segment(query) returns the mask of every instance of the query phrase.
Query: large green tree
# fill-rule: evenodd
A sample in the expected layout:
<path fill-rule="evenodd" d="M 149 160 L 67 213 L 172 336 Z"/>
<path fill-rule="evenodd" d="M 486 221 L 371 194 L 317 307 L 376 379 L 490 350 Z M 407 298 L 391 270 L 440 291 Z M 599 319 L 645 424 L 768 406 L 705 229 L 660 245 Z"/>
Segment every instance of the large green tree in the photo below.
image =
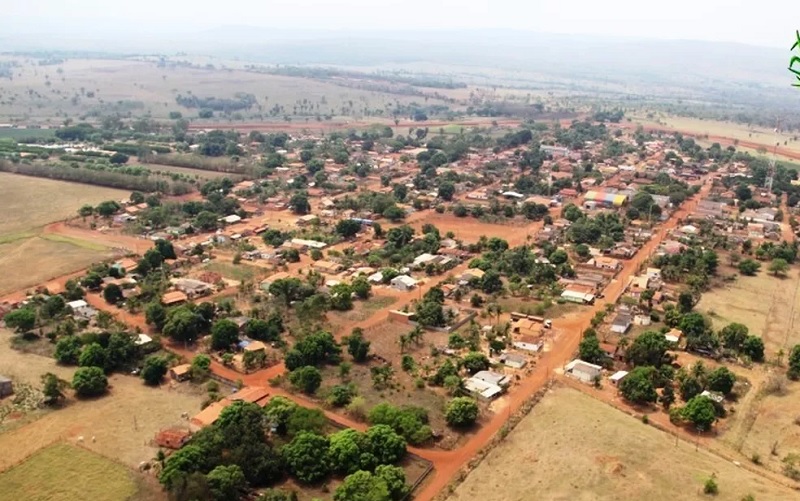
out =
<path fill-rule="evenodd" d="M 329 461 L 329 450 L 330 444 L 328 438 L 309 432 L 301 432 L 288 444 L 282 448 L 282 456 L 290 473 L 303 483 L 316 483 L 326 478 L 331 472 Z"/>
<path fill-rule="evenodd" d="M 647 331 L 635 339 L 626 350 L 626 358 L 629 363 L 635 366 L 648 366 L 659 367 L 664 363 L 668 361 L 666 356 L 669 345 L 665 337 L 662 333 L 655 331 Z"/>
<path fill-rule="evenodd" d="M 98 367 L 80 367 L 74 373 L 72 382 L 72 386 L 78 396 L 85 397 L 92 397 L 101 395 L 106 392 L 108 385 L 108 381 L 102 368 Z"/>
<path fill-rule="evenodd" d="M 653 383 L 653 377 L 655 370 L 651 367 L 640 366 L 633 369 L 619 384 L 620 391 L 624 398 L 629 401 L 636 404 L 643 405 L 656 402 L 658 396 Z"/>
<path fill-rule="evenodd" d="M 211 348 L 214 350 L 228 350 L 233 344 L 237 342 L 239 333 L 237 324 L 228 319 L 223 319 L 216 322 L 211 329 L 212 338 L 211 339 Z"/>
<path fill-rule="evenodd" d="M 446 420 L 449 425 L 455 427 L 465 427 L 470 426 L 475 423 L 479 413 L 479 409 L 477 403 L 472 398 L 466 397 L 456 397 L 447 404 L 445 415 Z"/>

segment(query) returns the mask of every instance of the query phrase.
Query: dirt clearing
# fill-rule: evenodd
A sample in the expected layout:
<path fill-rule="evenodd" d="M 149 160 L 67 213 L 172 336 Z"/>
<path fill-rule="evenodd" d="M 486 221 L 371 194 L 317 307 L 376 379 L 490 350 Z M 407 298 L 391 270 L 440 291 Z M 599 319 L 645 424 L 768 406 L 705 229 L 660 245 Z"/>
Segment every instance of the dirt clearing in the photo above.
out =
<path fill-rule="evenodd" d="M 676 443 L 673 437 L 574 390 L 561 387 L 551 392 L 532 411 L 456 490 L 449 500 L 513 501 L 534 499 L 551 500 L 666 501 L 709 498 L 702 493 L 705 480 L 715 473 L 720 493 L 714 499 L 736 501 L 751 493 L 758 501 L 795 499 L 797 494 L 788 488 L 778 485 L 684 442 Z"/>

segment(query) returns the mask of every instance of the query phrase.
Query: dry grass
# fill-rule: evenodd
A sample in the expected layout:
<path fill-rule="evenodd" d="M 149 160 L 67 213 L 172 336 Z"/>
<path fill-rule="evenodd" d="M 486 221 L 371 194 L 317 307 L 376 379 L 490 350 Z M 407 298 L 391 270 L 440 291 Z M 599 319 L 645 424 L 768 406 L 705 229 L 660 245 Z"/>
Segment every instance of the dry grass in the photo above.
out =
<path fill-rule="evenodd" d="M 139 488 L 134 473 L 122 466 L 81 448 L 61 443 L 43 449 L 20 464 L 0 475 L 0 491 L 5 499 L 35 501 L 71 501 L 81 499 L 90 499 L 94 501 L 124 501 L 136 495 Z"/>
<path fill-rule="evenodd" d="M 763 271 L 754 277 L 741 276 L 736 281 L 728 283 L 703 294 L 695 310 L 705 313 L 712 313 L 711 317 L 715 328 L 719 329 L 732 322 L 738 322 L 748 326 L 751 333 L 760 336 L 764 339 L 767 359 L 770 359 L 782 348 L 787 354 L 792 345 L 800 343 L 800 333 L 795 328 L 800 312 L 797 307 L 800 297 L 800 272 L 796 269 L 791 269 L 786 279 L 781 279 L 770 275 Z"/>
<path fill-rule="evenodd" d="M 6 235 L 26 232 L 51 222 L 75 215 L 78 208 L 85 204 L 95 205 L 103 200 L 121 200 L 130 195 L 127 191 L 18 175 L 7 173 L 0 173 L 0 238 Z"/>
<path fill-rule="evenodd" d="M 82 435 L 86 439 L 84 445 L 91 450 L 135 468 L 140 462 L 152 459 L 158 450 L 149 443 L 160 429 L 172 426 L 188 426 L 180 417 L 182 412 L 193 414 L 199 411 L 203 397 L 189 384 L 172 387 L 152 388 L 145 386 L 139 378 L 121 375 L 114 375 L 109 378 L 111 387 L 108 395 L 95 400 L 78 401 L 70 399 L 63 408 L 52 411 L 41 411 L 27 418 L 25 422 L 0 433 L 0 471 L 20 462 L 40 449 L 57 441 L 73 441 Z M 9 348 L 9 334 L 6 330 L 0 342 L 0 373 L 6 373 L 17 379 L 38 386 L 40 374 L 51 372 L 69 380 L 74 369 L 60 367 L 51 359 L 31 354 L 22 354 Z"/>
<path fill-rule="evenodd" d="M 558 388 L 539 403 L 533 410 L 455 491 L 450 500 L 514 501 L 532 499 L 551 500 L 622 501 L 647 499 L 651 501 L 695 500 L 708 499 L 702 492 L 704 481 L 715 473 L 720 492 L 715 499 L 737 501 L 751 492 L 759 501 L 795 499 L 796 493 L 701 450 L 695 451 L 694 445 L 675 441 L 672 437 L 573 389 Z"/>
<path fill-rule="evenodd" d="M 38 284 L 50 279 L 69 273 L 111 256 L 110 249 L 102 251 L 94 244 L 55 238 L 48 234 L 45 238 L 38 236 L 18 240 L 0 245 L 0 295 Z"/>

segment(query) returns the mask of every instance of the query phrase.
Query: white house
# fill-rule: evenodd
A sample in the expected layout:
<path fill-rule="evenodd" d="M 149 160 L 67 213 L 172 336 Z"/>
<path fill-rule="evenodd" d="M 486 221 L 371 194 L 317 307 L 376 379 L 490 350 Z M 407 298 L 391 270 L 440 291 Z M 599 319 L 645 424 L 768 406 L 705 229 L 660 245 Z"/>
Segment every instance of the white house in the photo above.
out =
<path fill-rule="evenodd" d="M 528 351 L 535 353 L 541 349 L 541 345 L 537 343 L 531 343 L 523 341 L 514 341 L 513 346 L 518 349 Z"/>
<path fill-rule="evenodd" d="M 527 358 L 522 355 L 514 353 L 506 353 L 500 356 L 500 361 L 505 365 L 512 368 L 516 369 L 520 369 L 524 368 L 527 364 Z"/>
<path fill-rule="evenodd" d="M 416 280 L 407 275 L 399 275 L 391 280 L 391 286 L 396 289 L 402 291 L 408 291 L 414 288 L 417 284 Z"/>
<path fill-rule="evenodd" d="M 227 224 L 233 224 L 241 221 L 242 218 L 238 215 L 232 214 L 221 218 L 221 221 L 225 222 Z"/>
<path fill-rule="evenodd" d="M 625 378 L 628 374 L 628 372 L 626 371 L 618 371 L 608 378 L 609 379 L 613 385 L 617 386 L 621 380 Z"/>
<path fill-rule="evenodd" d="M 480 371 L 471 377 L 476 379 L 502 387 L 506 387 L 510 384 L 511 380 L 508 376 L 493 371 L 486 370 Z"/>
<path fill-rule="evenodd" d="M 379 284 L 383 282 L 383 272 L 379 271 L 373 274 L 368 276 L 367 280 L 371 283 L 375 284 Z"/>
<path fill-rule="evenodd" d="M 575 359 L 567 364 L 565 367 L 565 374 L 569 375 L 585 383 L 592 383 L 601 375 L 602 367 L 584 361 L 579 359 Z"/>
<path fill-rule="evenodd" d="M 77 300 L 66 303 L 72 309 L 74 317 L 79 320 L 83 320 L 90 321 L 97 314 L 97 310 L 90 306 L 89 306 L 87 302 L 83 300 Z"/>

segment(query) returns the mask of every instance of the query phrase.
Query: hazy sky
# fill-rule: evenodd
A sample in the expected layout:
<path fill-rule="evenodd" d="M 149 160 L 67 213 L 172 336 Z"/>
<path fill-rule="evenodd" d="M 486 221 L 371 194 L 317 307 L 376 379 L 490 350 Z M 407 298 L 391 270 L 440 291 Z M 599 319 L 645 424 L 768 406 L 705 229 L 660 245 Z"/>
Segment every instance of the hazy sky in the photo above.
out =
<path fill-rule="evenodd" d="M 38 32 L 56 27 L 74 30 L 114 26 L 139 32 L 187 31 L 235 25 L 279 28 L 344 31 L 351 30 L 440 30 L 472 28 L 504 28 L 551 33 L 592 34 L 654 38 L 723 41 L 790 48 L 795 29 L 800 29 L 800 0 L 671 0 L 660 2 L 641 0 L 226 0 L 222 1 L 198 0 L 7 0 L 0 23 L 0 31 L 7 33 Z M 119 21 L 129 21 L 124 27 L 119 27 Z"/>

